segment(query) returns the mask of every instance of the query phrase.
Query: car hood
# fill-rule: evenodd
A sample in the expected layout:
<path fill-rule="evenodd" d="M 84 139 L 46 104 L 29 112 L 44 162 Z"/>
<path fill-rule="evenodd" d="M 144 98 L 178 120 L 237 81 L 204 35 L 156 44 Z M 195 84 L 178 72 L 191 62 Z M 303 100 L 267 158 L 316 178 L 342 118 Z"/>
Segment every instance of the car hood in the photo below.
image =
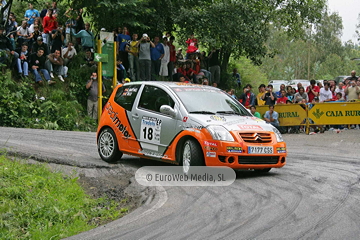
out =
<path fill-rule="evenodd" d="M 224 127 L 229 131 L 273 131 L 273 126 L 258 118 L 249 116 L 227 115 L 216 115 L 194 114 L 190 114 L 187 121 L 190 126 L 194 126 L 197 128 L 196 126 L 205 127 L 209 125 L 220 125 Z"/>

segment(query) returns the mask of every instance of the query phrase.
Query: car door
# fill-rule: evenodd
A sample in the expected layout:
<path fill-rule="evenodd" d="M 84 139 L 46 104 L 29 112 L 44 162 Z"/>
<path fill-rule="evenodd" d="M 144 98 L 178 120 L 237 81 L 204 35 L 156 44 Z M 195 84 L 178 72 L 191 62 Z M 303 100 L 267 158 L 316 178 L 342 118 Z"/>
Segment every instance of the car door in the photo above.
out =
<path fill-rule="evenodd" d="M 145 155 L 158 158 L 162 158 L 167 148 L 173 139 L 177 134 L 176 121 L 177 117 L 172 117 L 166 114 L 160 113 L 160 107 L 163 105 L 168 105 L 173 108 L 177 108 L 177 104 L 166 90 L 168 89 L 148 84 L 145 84 L 141 92 L 141 94 L 136 107 L 134 106 L 130 120 L 132 126 L 136 136 L 142 149 L 139 151 Z"/>

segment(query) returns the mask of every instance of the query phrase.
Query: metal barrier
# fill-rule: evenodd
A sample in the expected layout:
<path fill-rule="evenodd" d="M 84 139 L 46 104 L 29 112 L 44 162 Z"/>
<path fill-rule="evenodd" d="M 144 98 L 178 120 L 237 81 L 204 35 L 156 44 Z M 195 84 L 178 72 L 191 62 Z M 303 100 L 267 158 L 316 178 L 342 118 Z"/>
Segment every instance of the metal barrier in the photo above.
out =
<path fill-rule="evenodd" d="M 299 104 L 289 104 L 275 105 L 274 109 L 279 115 L 279 122 L 280 126 L 305 126 L 307 135 L 309 132 L 310 126 L 323 125 L 341 125 L 360 124 L 360 102 L 329 102 L 331 103 Z M 261 114 L 262 119 L 265 113 L 270 108 L 267 106 L 257 106 L 257 111 Z"/>

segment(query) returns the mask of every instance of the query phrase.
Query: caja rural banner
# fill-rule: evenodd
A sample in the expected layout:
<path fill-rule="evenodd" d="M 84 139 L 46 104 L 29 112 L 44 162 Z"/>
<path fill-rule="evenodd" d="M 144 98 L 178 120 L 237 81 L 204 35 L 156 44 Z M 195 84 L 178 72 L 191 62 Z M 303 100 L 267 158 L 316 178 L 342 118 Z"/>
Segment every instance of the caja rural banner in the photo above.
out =
<path fill-rule="evenodd" d="M 320 103 L 314 104 L 309 106 L 308 114 L 308 118 L 314 122 L 313 124 L 325 125 L 329 125 L 334 124 L 334 125 L 349 124 L 360 124 L 360 103 L 356 102 L 352 103 L 353 102 L 337 102 L 339 103 L 333 102 L 335 103 Z"/>
<path fill-rule="evenodd" d="M 275 105 L 274 111 L 276 111 L 279 115 L 279 122 L 281 126 L 297 126 L 303 124 L 305 124 L 307 116 L 306 105 L 304 104 L 283 104 L 281 105 Z M 269 106 L 267 105 L 265 106 L 256 106 L 256 111 L 259 112 L 263 120 L 263 118 L 265 113 L 269 110 Z"/>

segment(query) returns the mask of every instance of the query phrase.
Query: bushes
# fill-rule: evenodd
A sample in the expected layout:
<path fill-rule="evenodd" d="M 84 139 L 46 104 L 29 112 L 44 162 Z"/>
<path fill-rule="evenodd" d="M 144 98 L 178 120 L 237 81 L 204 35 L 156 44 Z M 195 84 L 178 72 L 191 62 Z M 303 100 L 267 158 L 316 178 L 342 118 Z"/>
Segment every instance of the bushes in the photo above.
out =
<path fill-rule="evenodd" d="M 46 85 L 39 87 L 33 80 L 21 81 L 16 81 L 12 79 L 9 72 L 0 77 L 0 126 L 51 129 L 68 130 L 95 131 L 97 125 L 96 121 L 88 117 L 86 111 L 86 103 L 88 92 L 85 87 L 87 80 L 93 70 L 86 67 L 80 68 L 80 63 L 84 57 L 80 53 L 73 61 L 69 67 L 69 76 L 64 83 L 58 80 L 55 85 L 51 86 Z M 41 100 L 43 96 L 46 100 Z"/>

